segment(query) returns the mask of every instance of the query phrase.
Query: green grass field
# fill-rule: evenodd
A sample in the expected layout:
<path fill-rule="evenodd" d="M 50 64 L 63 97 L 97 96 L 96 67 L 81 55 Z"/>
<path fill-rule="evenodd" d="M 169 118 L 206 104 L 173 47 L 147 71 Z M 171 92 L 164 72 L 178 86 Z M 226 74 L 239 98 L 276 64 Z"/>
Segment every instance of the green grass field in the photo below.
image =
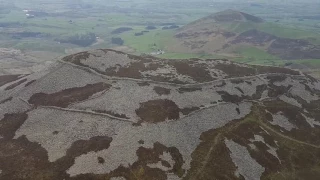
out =
<path fill-rule="evenodd" d="M 13 48 L 23 50 L 29 50 L 31 51 L 37 49 L 37 51 L 48 51 L 52 52 L 61 53 L 61 54 L 65 53 L 65 50 L 68 46 L 69 48 L 73 46 L 71 45 L 67 45 L 59 44 L 56 42 L 40 40 L 28 39 L 30 40 L 25 40 L 17 42 L 13 47 Z"/>
<path fill-rule="evenodd" d="M 300 64 L 305 66 L 311 69 L 316 69 L 320 68 L 320 59 L 308 59 L 288 60 L 284 60 L 278 57 L 272 55 L 258 48 L 254 47 L 241 47 L 237 49 L 236 48 L 236 53 L 243 57 L 237 58 L 232 58 L 231 60 L 238 62 L 250 64 L 259 65 L 264 65 L 281 66 L 285 65 L 287 63 Z"/>
<path fill-rule="evenodd" d="M 313 69 L 315 69 L 320 68 L 320 59 L 301 59 L 303 60 L 284 61 L 287 62 L 291 62 L 304 65 Z"/>
<path fill-rule="evenodd" d="M 125 41 L 125 45 L 130 47 L 136 50 L 136 54 L 146 53 L 150 53 L 159 50 L 157 49 L 166 50 L 166 45 L 171 43 L 175 43 L 173 39 L 174 30 L 154 30 L 147 33 L 141 36 L 134 36 L 134 33 L 143 31 L 145 27 L 139 26 L 132 31 L 127 32 L 120 35 L 123 39 Z M 243 46 L 236 49 L 235 53 L 241 57 L 233 58 L 228 58 L 229 59 L 238 62 L 259 65 L 263 65 L 282 66 L 288 63 L 292 63 L 304 65 L 310 68 L 320 68 L 320 60 L 310 60 L 306 59 L 298 60 L 283 60 L 280 58 L 270 54 L 259 48 L 250 46 Z M 191 58 L 212 59 L 227 58 L 224 56 L 205 54 L 180 53 L 170 52 L 170 51 L 156 57 L 171 59 L 186 59 Z"/>
<path fill-rule="evenodd" d="M 140 32 L 145 29 L 141 28 L 143 27 L 139 27 L 132 31 L 124 33 L 120 36 L 124 41 L 126 46 L 128 46 L 134 49 L 138 52 L 143 53 L 149 53 L 155 51 L 159 50 L 157 49 L 166 50 L 167 45 L 173 42 L 173 40 L 174 30 L 153 30 L 141 36 L 137 36 L 133 35 L 137 32 Z"/>
<path fill-rule="evenodd" d="M 283 63 L 280 58 L 277 57 L 270 54 L 269 54 L 263 50 L 255 47 L 247 46 L 242 46 L 244 47 L 240 47 L 235 50 L 236 53 L 242 57 L 236 58 L 231 59 L 238 62 L 239 62 L 251 64 L 268 65 L 278 65 L 283 64 Z"/>

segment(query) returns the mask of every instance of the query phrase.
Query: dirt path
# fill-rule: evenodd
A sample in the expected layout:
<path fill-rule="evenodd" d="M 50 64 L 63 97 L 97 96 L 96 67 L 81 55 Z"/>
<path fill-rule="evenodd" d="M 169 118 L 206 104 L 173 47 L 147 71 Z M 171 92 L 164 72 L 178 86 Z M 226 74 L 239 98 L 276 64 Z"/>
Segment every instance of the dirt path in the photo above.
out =
<path fill-rule="evenodd" d="M 63 111 L 75 113 L 79 113 L 91 115 L 100 116 L 106 117 L 111 119 L 114 120 L 122 121 L 130 123 L 135 123 L 135 122 L 128 119 L 121 118 L 113 116 L 108 114 L 95 112 L 91 111 L 82 110 L 66 108 L 63 108 L 51 106 L 40 106 L 37 108 L 50 109 L 51 109 Z"/>
<path fill-rule="evenodd" d="M 215 147 L 219 142 L 221 137 L 221 133 L 219 133 L 215 138 L 213 143 L 210 148 L 206 156 L 204 161 L 202 162 L 202 166 L 197 172 L 194 176 L 190 177 L 190 180 L 196 180 L 201 179 L 201 175 L 203 171 L 207 165 L 210 160 L 210 157 L 212 153 L 215 148 Z"/>
<path fill-rule="evenodd" d="M 319 146 L 305 142 L 298 140 L 295 139 L 284 135 L 278 132 L 263 122 L 261 120 L 259 123 L 265 128 L 275 134 L 283 138 L 294 142 L 300 144 L 308 146 L 315 148 L 320 149 L 320 146 Z"/>

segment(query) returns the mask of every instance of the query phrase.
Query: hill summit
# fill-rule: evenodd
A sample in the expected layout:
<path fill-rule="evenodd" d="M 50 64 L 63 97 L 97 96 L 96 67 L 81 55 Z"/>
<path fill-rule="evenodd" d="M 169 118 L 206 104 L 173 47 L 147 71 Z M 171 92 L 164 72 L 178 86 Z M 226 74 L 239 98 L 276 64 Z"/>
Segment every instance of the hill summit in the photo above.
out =
<path fill-rule="evenodd" d="M 279 26 L 274 26 L 274 24 L 267 22 L 260 18 L 246 13 L 232 10 L 227 10 L 216 13 L 193 22 L 181 28 L 176 32 L 175 37 L 176 43 L 167 49 L 171 49 L 175 52 L 184 53 L 203 53 L 216 55 L 220 54 L 232 58 L 241 56 L 241 49 L 246 48 L 253 48 L 262 53 L 276 59 L 292 60 L 293 59 L 316 59 L 320 58 L 320 45 L 314 44 L 307 39 L 299 39 L 287 38 L 279 36 L 270 32 L 270 28 L 276 27 L 278 31 L 284 31 L 289 29 Z"/>
<path fill-rule="evenodd" d="M 230 10 L 226 10 L 211 14 L 212 15 L 207 16 L 193 22 L 192 22 L 181 28 L 182 30 L 187 29 L 191 29 L 196 27 L 200 27 L 211 26 L 209 25 L 216 27 L 220 26 L 221 23 L 243 23 L 247 22 L 256 23 L 263 23 L 264 21 L 263 19 L 246 13 L 234 10 L 228 9 Z"/>
<path fill-rule="evenodd" d="M 234 10 L 229 9 L 229 10 L 222 11 L 217 13 L 215 13 L 204 18 L 202 19 L 204 20 L 213 19 L 217 22 L 234 22 L 238 21 L 239 22 L 248 22 L 261 23 L 265 21 L 263 19 L 246 13 Z"/>

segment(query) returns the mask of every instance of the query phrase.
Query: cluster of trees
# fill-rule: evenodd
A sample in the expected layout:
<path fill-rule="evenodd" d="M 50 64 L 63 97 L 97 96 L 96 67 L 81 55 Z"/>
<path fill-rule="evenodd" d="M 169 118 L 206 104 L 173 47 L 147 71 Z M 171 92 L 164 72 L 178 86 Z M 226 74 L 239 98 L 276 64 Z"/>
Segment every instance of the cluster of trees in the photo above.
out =
<path fill-rule="evenodd" d="M 111 34 L 119 34 L 124 32 L 134 30 L 132 28 L 126 27 L 121 27 L 119 28 L 118 28 L 112 31 Z"/>
<path fill-rule="evenodd" d="M 176 29 L 180 27 L 176 25 L 172 25 L 170 26 L 166 26 L 161 29 L 163 30 L 172 29 Z"/>
<path fill-rule="evenodd" d="M 134 34 L 136 35 L 134 36 L 141 36 L 145 33 L 148 33 L 150 31 L 142 31 Z"/>
<path fill-rule="evenodd" d="M 46 34 L 38 32 L 30 32 L 24 31 L 26 32 L 22 32 L 12 33 L 12 38 L 15 39 L 30 38 L 39 38 L 48 37 L 51 35 L 47 34 Z"/>
<path fill-rule="evenodd" d="M 122 44 L 123 46 L 124 42 L 122 38 L 117 37 L 113 37 L 112 40 L 112 44 L 116 44 L 121 46 Z"/>
<path fill-rule="evenodd" d="M 158 28 L 154 26 L 149 26 L 151 25 L 148 26 L 144 29 L 149 30 L 153 30 Z"/>
<path fill-rule="evenodd" d="M 145 33 L 141 32 L 137 32 L 139 33 L 135 33 L 135 36 L 141 36 Z"/>
<path fill-rule="evenodd" d="M 86 47 L 91 45 L 96 42 L 96 36 L 95 34 L 91 32 L 86 32 L 88 33 L 79 33 L 72 35 L 61 38 L 60 39 L 56 39 L 56 41 L 59 41 L 61 43 L 67 43 L 74 44 L 79 46 Z"/>
<path fill-rule="evenodd" d="M 175 23 L 161 23 L 160 26 L 168 26 L 177 25 Z"/>

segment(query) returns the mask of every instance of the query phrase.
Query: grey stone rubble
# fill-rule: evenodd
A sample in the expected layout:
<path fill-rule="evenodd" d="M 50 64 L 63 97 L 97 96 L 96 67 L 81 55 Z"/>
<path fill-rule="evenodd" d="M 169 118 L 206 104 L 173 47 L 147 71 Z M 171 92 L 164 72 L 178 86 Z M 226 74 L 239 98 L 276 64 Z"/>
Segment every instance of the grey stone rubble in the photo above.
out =
<path fill-rule="evenodd" d="M 263 167 L 254 160 L 250 155 L 247 149 L 231 140 L 230 140 L 225 139 L 225 143 L 231 152 L 231 156 L 232 160 L 237 167 L 238 169 L 236 173 L 237 175 L 237 172 L 243 176 L 246 180 L 255 180 L 260 179 L 260 178 L 262 174 L 265 170 L 265 168 Z"/>
<path fill-rule="evenodd" d="M 126 180 L 126 178 L 122 177 L 113 177 L 109 180 Z"/>
<path fill-rule="evenodd" d="M 28 100 L 33 94 L 38 93 L 45 93 L 49 94 L 58 92 L 66 89 L 85 86 L 88 84 L 93 84 L 101 82 L 105 82 L 107 81 L 98 76 L 94 76 L 91 74 L 87 72 L 80 69 L 78 69 L 68 65 L 63 65 L 63 66 L 57 69 L 48 76 L 37 81 L 37 85 L 35 86 L 31 86 L 24 89 L 23 91 L 19 92 L 19 96 L 24 99 Z"/>
<path fill-rule="evenodd" d="M 191 154 L 195 149 L 199 143 L 199 137 L 201 133 L 209 130 L 218 128 L 235 119 L 239 119 L 250 113 L 251 103 L 242 103 L 238 105 L 232 104 L 227 104 L 218 106 L 200 111 L 196 115 L 192 115 L 177 121 L 146 125 L 139 127 L 126 126 L 119 129 L 116 136 L 114 136 L 110 146 L 108 149 L 97 152 L 91 152 L 76 158 L 75 163 L 67 172 L 72 176 L 73 176 L 83 173 L 91 173 L 98 174 L 107 173 L 115 169 L 120 165 L 128 167 L 128 165 L 133 163 L 137 160 L 136 151 L 139 146 L 138 140 L 142 140 L 145 142 L 144 147 L 153 147 L 153 142 L 158 142 L 168 147 L 175 147 L 179 149 L 183 157 L 185 162 L 183 166 L 186 170 L 190 168 Z M 107 166 L 100 165 L 95 159 L 98 157 L 103 157 L 106 161 Z M 240 109 L 241 114 L 237 114 L 236 107 Z M 122 155 L 126 153 L 126 157 Z"/>
<path fill-rule="evenodd" d="M 297 128 L 296 126 L 291 123 L 290 122 L 287 117 L 284 116 L 282 112 L 280 112 L 276 114 L 272 114 L 273 118 L 273 120 L 274 121 L 270 122 L 272 125 L 277 125 L 283 128 L 288 131 L 290 131 L 295 128 Z"/>
<path fill-rule="evenodd" d="M 26 111 L 30 109 L 30 107 L 17 98 L 13 98 L 13 99 L 3 104 L 0 104 L 0 118 L 1 120 L 4 116 L 6 114 L 21 113 Z"/>
<path fill-rule="evenodd" d="M 293 98 L 291 98 L 285 95 L 283 95 L 279 97 L 279 99 L 287 103 L 297 107 L 302 108 L 302 106 L 298 101 Z"/>
<path fill-rule="evenodd" d="M 278 86 L 286 86 L 284 87 L 292 86 L 292 87 L 289 93 L 293 95 L 301 98 L 309 103 L 312 101 L 320 99 L 319 98 L 318 96 L 314 94 L 314 95 L 310 92 L 305 89 L 305 85 L 301 83 L 299 78 L 295 79 L 291 77 L 287 77 L 285 81 L 279 82 L 275 82 L 274 84 Z"/>
<path fill-rule="evenodd" d="M 304 114 L 301 115 L 306 119 L 306 120 L 309 124 L 310 126 L 314 128 L 316 126 L 320 126 L 320 122 L 319 121 L 315 121 L 315 119 L 309 117 Z"/>
<path fill-rule="evenodd" d="M 5 99 L 9 97 L 16 96 L 22 97 L 21 96 L 21 92 L 25 90 L 25 85 L 30 82 L 34 80 L 40 80 L 49 76 L 50 76 L 50 74 L 61 67 L 62 67 L 63 64 L 59 63 L 55 63 L 44 69 L 41 71 L 37 72 L 30 75 L 24 75 L 17 80 L 11 83 L 9 83 L 1 87 L 0 88 L 0 99 Z M 9 86 L 11 86 L 10 85 L 20 81 L 21 80 L 25 78 L 27 81 L 21 84 L 13 89 L 7 90 L 4 89 Z"/>
<path fill-rule="evenodd" d="M 277 148 L 271 146 L 267 143 L 265 141 L 263 137 L 259 135 L 254 135 L 254 139 L 250 141 L 252 142 L 256 142 L 256 141 L 264 143 L 269 149 L 267 151 L 279 160 L 280 164 L 281 162 L 281 160 L 280 160 L 276 151 L 277 151 Z"/>
<path fill-rule="evenodd" d="M 217 102 L 222 100 L 220 95 L 216 91 L 223 91 L 227 92 L 232 95 L 243 96 L 252 96 L 256 91 L 256 87 L 263 84 L 263 81 L 259 80 L 259 78 L 251 78 L 246 80 L 252 82 L 251 86 L 244 82 L 240 84 L 234 84 L 227 80 L 225 85 L 221 87 L 217 87 L 221 82 L 212 83 L 211 85 L 205 85 L 200 87 L 203 89 L 190 92 L 179 93 L 177 88 L 169 85 L 159 85 L 152 83 L 148 83 L 151 85 L 141 87 L 135 82 L 123 80 L 112 84 L 114 88 L 112 88 L 107 92 L 98 98 L 89 100 L 82 102 L 73 104 L 70 108 L 82 109 L 103 110 L 115 112 L 120 114 L 124 114 L 133 119 L 139 119 L 136 115 L 135 110 L 139 108 L 140 103 L 146 102 L 150 100 L 162 98 L 171 100 L 177 104 L 179 108 L 183 109 L 184 108 L 197 107 L 209 105 L 213 102 Z M 159 95 L 153 90 L 155 86 L 159 86 L 171 90 L 170 95 Z M 241 92 L 237 89 L 235 87 L 241 88 L 243 92 Z"/>
<path fill-rule="evenodd" d="M 165 161 L 169 163 L 171 167 L 172 168 L 170 168 L 163 166 L 161 162 L 160 161 L 157 163 L 152 164 L 148 164 L 149 167 L 152 168 L 157 168 L 161 169 L 165 171 L 172 170 L 173 165 L 174 167 L 174 162 L 170 154 L 166 152 L 164 152 L 161 156 L 160 154 L 160 159 Z"/>
<path fill-rule="evenodd" d="M 72 143 L 78 140 L 88 140 L 93 137 L 100 136 L 107 136 L 111 137 L 115 135 L 119 129 L 127 126 L 131 126 L 131 123 L 120 121 L 102 117 L 83 114 L 81 113 L 73 113 L 50 109 L 37 109 L 28 113 L 28 118 L 26 121 L 15 134 L 15 138 L 25 135 L 31 141 L 40 143 L 48 152 L 50 162 L 53 162 L 58 159 L 66 155 L 67 149 L 71 147 Z M 53 132 L 55 131 L 59 133 L 55 135 Z"/>
<path fill-rule="evenodd" d="M 89 58 L 81 60 L 80 62 L 85 65 L 87 65 L 91 67 L 91 68 L 98 69 L 103 72 L 108 68 L 116 66 L 125 66 L 131 63 L 131 62 L 135 62 L 135 60 L 130 58 L 126 55 L 110 51 L 106 53 L 101 50 L 94 50 L 90 52 L 90 54 Z"/>

